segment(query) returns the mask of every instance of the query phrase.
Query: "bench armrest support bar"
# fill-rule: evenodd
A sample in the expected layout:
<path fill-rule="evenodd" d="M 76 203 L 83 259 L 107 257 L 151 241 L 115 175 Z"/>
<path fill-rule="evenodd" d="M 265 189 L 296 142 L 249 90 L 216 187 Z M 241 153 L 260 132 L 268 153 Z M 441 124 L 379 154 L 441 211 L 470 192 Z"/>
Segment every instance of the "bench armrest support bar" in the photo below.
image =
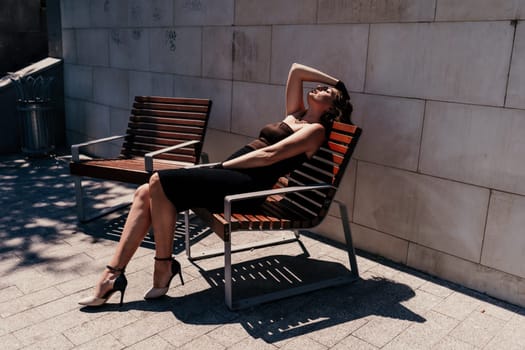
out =
<path fill-rule="evenodd" d="M 88 141 L 83 143 L 75 144 L 71 146 L 72 159 L 75 163 L 76 162 L 80 160 L 80 154 L 79 152 L 80 148 L 96 144 L 101 143 L 107 142 L 123 138 L 124 138 L 128 135 L 115 135 L 117 136 L 112 136 L 104 138 Z"/>
<path fill-rule="evenodd" d="M 194 140 L 190 141 L 189 141 L 165 148 L 145 154 L 144 158 L 145 164 L 145 169 L 148 173 L 153 171 L 153 158 L 157 155 L 177 149 L 189 146 L 195 144 L 199 143 L 201 141 Z"/>
<path fill-rule="evenodd" d="M 242 200 L 254 198 L 270 196 L 270 195 L 283 194 L 287 193 L 296 192 L 316 190 L 333 188 L 333 186 L 329 184 L 318 184 L 316 185 L 294 186 L 251 192 L 243 193 L 239 194 L 229 195 L 224 198 L 224 216 L 228 223 L 231 223 L 231 208 L 232 202 Z"/>

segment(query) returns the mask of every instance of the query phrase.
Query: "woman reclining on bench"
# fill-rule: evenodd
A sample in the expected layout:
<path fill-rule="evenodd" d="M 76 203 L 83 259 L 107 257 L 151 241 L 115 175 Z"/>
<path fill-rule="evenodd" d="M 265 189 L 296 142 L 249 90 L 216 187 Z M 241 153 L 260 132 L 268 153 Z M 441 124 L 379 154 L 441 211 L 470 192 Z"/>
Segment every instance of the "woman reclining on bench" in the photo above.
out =
<path fill-rule="evenodd" d="M 153 281 L 153 287 L 145 293 L 144 298 L 149 299 L 159 298 L 167 293 L 172 278 L 178 274 L 183 284 L 180 264 L 172 257 L 174 230 L 178 212 L 197 207 L 221 210 L 226 195 L 269 189 L 275 184 L 278 178 L 289 173 L 314 154 L 325 141 L 331 129 L 331 125 L 334 120 L 350 123 L 352 107 L 348 93 L 343 82 L 314 68 L 295 63 L 289 71 L 286 89 L 286 117 L 280 122 L 266 125 L 261 131 L 259 137 L 233 154 L 226 160 L 213 167 L 202 167 L 159 171 L 152 175 L 148 184 L 141 185 L 136 191 L 117 249 L 103 273 L 95 288 L 94 294 L 79 301 L 80 305 L 97 306 L 105 304 L 114 292 L 121 291 L 120 306 L 122 304 L 127 282 L 124 272 L 126 266 L 152 226 L 154 233 L 155 249 Z M 303 82 L 317 82 L 329 86 L 319 86 L 307 93 L 308 109 L 303 102 Z"/>

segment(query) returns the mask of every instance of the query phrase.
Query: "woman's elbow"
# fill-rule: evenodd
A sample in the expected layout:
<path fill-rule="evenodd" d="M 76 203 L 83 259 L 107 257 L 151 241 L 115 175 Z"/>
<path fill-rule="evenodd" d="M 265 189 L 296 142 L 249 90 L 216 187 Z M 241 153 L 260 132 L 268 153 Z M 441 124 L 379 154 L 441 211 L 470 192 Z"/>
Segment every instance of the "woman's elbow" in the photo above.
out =
<path fill-rule="evenodd" d="M 304 68 L 304 65 L 303 65 L 299 63 L 296 62 L 292 63 L 292 64 L 290 68 L 290 72 L 293 72 L 298 71 Z"/>
<path fill-rule="evenodd" d="M 279 161 L 280 160 L 278 157 L 278 153 L 271 150 L 264 150 L 260 158 L 263 167 L 264 166 L 268 166 L 273 164 Z"/>

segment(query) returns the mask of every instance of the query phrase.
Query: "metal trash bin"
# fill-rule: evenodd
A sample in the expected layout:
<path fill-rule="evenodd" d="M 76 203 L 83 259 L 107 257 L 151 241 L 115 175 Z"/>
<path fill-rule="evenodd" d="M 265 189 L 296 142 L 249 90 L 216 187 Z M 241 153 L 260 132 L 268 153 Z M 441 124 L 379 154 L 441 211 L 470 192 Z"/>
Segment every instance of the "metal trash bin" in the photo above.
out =
<path fill-rule="evenodd" d="M 53 109 L 51 103 L 47 101 L 18 101 L 17 109 L 20 115 L 22 123 L 22 152 L 26 154 L 35 156 L 40 155 L 46 155 L 55 149 L 52 125 Z"/>
<path fill-rule="evenodd" d="M 9 75 L 16 88 L 18 97 L 17 104 L 17 109 L 21 120 L 22 128 L 21 138 L 22 144 L 22 152 L 31 156 L 46 155 L 54 149 L 55 145 L 55 139 L 54 135 L 55 127 L 53 108 L 51 97 L 51 87 L 54 77 L 44 77 L 40 75 L 35 78 L 31 76 L 22 76 L 12 73 Z"/>

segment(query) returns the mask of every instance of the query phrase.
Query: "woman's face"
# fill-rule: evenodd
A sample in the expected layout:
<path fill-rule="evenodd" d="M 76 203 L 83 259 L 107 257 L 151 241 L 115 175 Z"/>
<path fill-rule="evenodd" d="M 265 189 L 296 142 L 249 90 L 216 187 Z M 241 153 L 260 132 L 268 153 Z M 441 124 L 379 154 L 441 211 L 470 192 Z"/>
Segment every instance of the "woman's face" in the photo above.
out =
<path fill-rule="evenodd" d="M 308 101 L 310 106 L 313 103 L 323 105 L 327 108 L 332 107 L 335 96 L 338 91 L 333 88 L 328 86 L 324 86 L 318 85 L 315 89 L 311 90 L 308 94 Z"/>

